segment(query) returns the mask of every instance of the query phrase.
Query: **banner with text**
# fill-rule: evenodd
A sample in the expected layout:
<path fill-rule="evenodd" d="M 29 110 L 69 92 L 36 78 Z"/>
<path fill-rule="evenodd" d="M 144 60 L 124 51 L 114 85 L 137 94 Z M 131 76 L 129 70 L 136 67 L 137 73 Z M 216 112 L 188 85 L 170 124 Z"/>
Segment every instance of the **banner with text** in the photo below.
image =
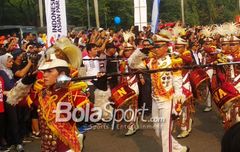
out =
<path fill-rule="evenodd" d="M 45 0 L 45 4 L 47 28 L 48 47 L 49 47 L 56 43 L 54 42 L 58 39 L 62 37 L 67 36 L 67 28 L 66 15 L 65 0 Z"/>

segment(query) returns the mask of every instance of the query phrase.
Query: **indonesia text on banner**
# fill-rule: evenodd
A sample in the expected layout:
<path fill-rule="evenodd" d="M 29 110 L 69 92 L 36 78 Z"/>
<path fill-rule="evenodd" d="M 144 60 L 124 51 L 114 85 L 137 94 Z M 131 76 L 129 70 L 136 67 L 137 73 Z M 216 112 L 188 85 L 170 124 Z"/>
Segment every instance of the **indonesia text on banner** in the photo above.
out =
<path fill-rule="evenodd" d="M 53 45 L 57 39 L 58 39 L 64 36 L 67 36 L 67 30 L 66 13 L 65 4 L 65 0 L 45 0 L 45 7 L 46 13 L 47 27 L 48 45 L 49 46 Z"/>
<path fill-rule="evenodd" d="M 155 33 L 157 32 L 158 22 L 159 10 L 160 4 L 160 0 L 154 0 L 153 5 L 152 11 L 152 15 L 151 30 L 154 34 Z"/>

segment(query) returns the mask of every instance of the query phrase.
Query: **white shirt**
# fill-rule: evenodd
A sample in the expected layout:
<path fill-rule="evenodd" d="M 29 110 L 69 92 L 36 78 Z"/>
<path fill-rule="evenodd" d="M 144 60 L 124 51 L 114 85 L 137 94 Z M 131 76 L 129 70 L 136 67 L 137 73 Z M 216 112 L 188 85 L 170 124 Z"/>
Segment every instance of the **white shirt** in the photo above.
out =
<path fill-rule="evenodd" d="M 194 60 L 195 60 L 197 65 L 200 65 L 202 60 L 202 54 L 198 52 L 193 51 L 192 53 L 193 53 Z"/>
<path fill-rule="evenodd" d="M 99 61 L 97 60 L 84 60 L 83 63 L 86 68 L 86 76 L 96 76 L 99 71 L 100 73 L 100 70 Z M 88 85 L 93 85 L 90 81 L 86 81 Z M 84 59 L 90 59 L 90 58 L 89 56 L 85 56 L 85 57 L 82 58 Z M 97 57 L 95 57 L 95 59 L 99 58 Z"/>

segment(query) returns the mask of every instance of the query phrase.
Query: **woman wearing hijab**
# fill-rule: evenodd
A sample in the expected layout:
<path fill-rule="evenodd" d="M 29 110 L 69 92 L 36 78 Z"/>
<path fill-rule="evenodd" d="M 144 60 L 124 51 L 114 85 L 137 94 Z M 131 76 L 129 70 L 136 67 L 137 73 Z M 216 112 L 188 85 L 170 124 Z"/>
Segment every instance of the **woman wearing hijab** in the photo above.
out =
<path fill-rule="evenodd" d="M 6 122 L 7 140 L 9 145 L 13 145 L 13 147 L 15 147 L 18 152 L 20 152 L 24 151 L 24 150 L 19 137 L 18 128 L 17 116 L 15 107 L 14 107 L 4 101 L 6 101 L 6 96 L 4 95 L 3 99 L 4 103 L 5 117 Z M 14 84 L 13 74 L 11 70 L 13 63 L 13 57 L 11 54 L 7 53 L 6 53 L 0 56 L 0 77 L 2 78 L 4 87 L 4 91 L 8 91 L 13 88 Z"/>

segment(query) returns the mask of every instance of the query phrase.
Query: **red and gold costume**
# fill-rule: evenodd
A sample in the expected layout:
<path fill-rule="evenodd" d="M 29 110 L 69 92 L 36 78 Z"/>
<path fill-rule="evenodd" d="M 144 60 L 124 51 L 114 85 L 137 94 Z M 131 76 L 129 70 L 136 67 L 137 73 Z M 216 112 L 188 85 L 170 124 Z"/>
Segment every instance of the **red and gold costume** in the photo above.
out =
<path fill-rule="evenodd" d="M 190 70 L 186 69 L 183 69 L 182 72 L 183 82 L 182 87 L 183 93 L 185 96 L 186 97 L 184 102 L 181 104 L 181 108 L 178 109 L 179 113 L 180 111 L 182 112 L 180 118 L 177 122 L 178 122 L 181 127 L 181 133 L 176 137 L 180 138 L 184 138 L 185 137 L 191 132 L 192 128 L 192 120 L 191 116 L 194 111 L 193 97 L 192 90 L 190 83 L 190 79 L 189 78 L 190 74 Z M 185 50 L 181 52 L 178 53 L 180 53 L 179 57 L 175 58 L 179 63 L 179 66 L 188 66 L 192 64 L 193 62 L 192 56 L 190 51 L 189 50 Z"/>
<path fill-rule="evenodd" d="M 240 95 L 238 88 L 238 72 L 237 68 L 238 66 L 237 64 L 235 65 L 228 65 L 218 66 L 216 72 L 214 79 L 213 80 L 217 83 L 213 83 L 212 92 L 213 100 L 216 105 L 218 108 L 223 118 L 224 126 L 226 128 L 228 128 L 235 123 L 240 121 L 240 111 L 239 113 L 240 105 L 239 103 Z M 222 36 L 220 40 L 221 47 L 221 51 L 222 52 L 217 55 L 218 59 L 217 62 L 220 63 L 226 63 L 236 61 L 237 57 L 237 53 L 239 49 L 239 45 L 240 39 L 238 39 L 235 35 L 237 30 L 239 30 L 235 23 L 224 23 L 224 24 L 218 27 L 216 27 L 218 34 Z M 225 32 L 221 31 L 225 30 Z"/>
<path fill-rule="evenodd" d="M 75 151 L 80 151 L 80 146 L 81 146 L 78 140 L 77 134 L 77 130 L 76 126 L 74 122 L 56 122 L 55 117 L 56 119 L 56 114 L 52 112 L 57 109 L 57 103 L 60 102 L 66 102 L 70 103 L 73 107 L 81 107 L 87 103 L 89 102 L 89 101 L 86 96 L 81 90 L 81 88 L 77 89 L 71 90 L 70 86 L 69 88 L 61 88 L 57 90 L 51 89 L 45 89 L 41 90 L 38 94 L 39 106 L 39 119 L 41 131 L 42 147 L 42 151 L 62 151 L 71 149 Z"/>
<path fill-rule="evenodd" d="M 38 79 L 33 86 L 34 90 L 31 94 L 27 99 L 33 101 L 38 105 L 39 119 L 40 128 L 41 136 L 41 151 L 44 152 L 48 151 L 53 152 L 55 151 L 60 152 L 64 152 L 71 149 L 77 152 L 81 151 L 81 146 L 79 142 L 78 131 L 74 122 L 70 120 L 69 122 L 56 122 L 56 113 L 54 112 L 57 108 L 57 103 L 61 102 L 65 102 L 70 103 L 73 108 L 83 108 L 89 101 L 86 94 L 82 91 L 88 86 L 85 83 L 81 82 L 73 84 L 69 84 L 67 87 L 55 89 L 53 88 L 45 88 L 41 79 Z M 26 89 L 32 86 L 27 86 L 23 84 L 18 84 L 17 87 L 11 90 L 11 94 L 15 95 L 19 100 L 25 94 L 19 90 Z M 67 117 L 63 113 L 60 117 Z M 20 92 L 19 96 L 17 92 Z M 13 100 L 10 97 L 9 100 Z"/>
<path fill-rule="evenodd" d="M 167 152 L 175 150 L 178 151 L 187 150 L 186 146 L 181 145 L 172 137 L 171 133 L 171 129 L 172 119 L 171 120 L 172 113 L 176 114 L 176 109 L 171 105 L 175 106 L 178 101 L 184 101 L 184 96 L 182 92 L 182 75 L 181 70 L 171 72 L 167 71 L 158 72 L 151 74 L 152 92 L 152 99 L 153 97 L 152 106 L 152 117 L 155 121 L 153 123 L 156 135 L 162 139 L 162 146 L 163 152 Z M 173 61 L 169 55 L 165 55 L 160 58 L 152 58 L 147 61 L 143 58 L 146 58 L 146 55 L 139 50 L 141 49 L 137 49 L 133 53 L 128 60 L 130 67 L 136 69 L 146 69 L 147 67 L 151 70 L 155 70 L 163 68 L 171 68 L 175 66 L 176 62 Z M 165 118 L 163 123 L 160 118 Z"/>
<path fill-rule="evenodd" d="M 89 102 L 87 95 L 84 91 L 87 87 L 87 84 L 82 82 L 74 83 L 71 82 L 65 83 L 59 86 L 55 83 L 50 86 L 44 86 L 44 82 L 42 78 L 42 73 L 38 73 L 37 82 L 36 80 L 33 86 L 32 83 L 24 83 L 24 77 L 21 82 L 20 80 L 17 84 L 8 94 L 7 102 L 14 105 L 28 95 L 27 100 L 29 104 L 35 103 L 38 107 L 39 121 L 40 128 L 41 142 L 41 152 L 62 152 L 69 151 L 80 152 L 83 146 L 82 143 L 83 135 L 79 133 L 75 123 L 72 119 L 68 121 L 61 122 L 57 121 L 57 114 L 62 111 L 55 111 L 57 110 L 64 110 L 68 107 L 59 107 L 62 109 L 59 109 L 58 103 L 66 103 L 70 105 L 72 109 L 68 112 L 71 112 L 75 108 L 84 108 Z M 80 50 L 75 46 L 67 39 L 63 38 L 58 41 L 55 46 L 49 49 L 49 58 L 42 61 L 39 67 L 39 70 L 47 70 L 62 67 L 66 69 L 70 69 L 70 78 L 77 76 L 77 69 L 81 60 Z M 60 118 L 66 118 L 66 113 L 60 113 Z"/>

